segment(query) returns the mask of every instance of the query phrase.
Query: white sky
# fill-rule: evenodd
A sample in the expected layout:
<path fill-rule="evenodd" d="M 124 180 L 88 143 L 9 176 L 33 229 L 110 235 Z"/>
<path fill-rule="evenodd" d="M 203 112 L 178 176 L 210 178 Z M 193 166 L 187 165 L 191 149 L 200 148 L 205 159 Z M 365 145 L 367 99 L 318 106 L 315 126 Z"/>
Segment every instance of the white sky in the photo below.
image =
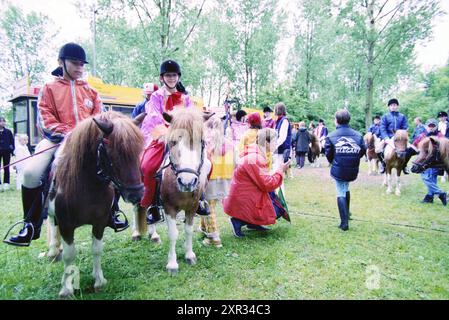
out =
<path fill-rule="evenodd" d="M 75 0 L 12 0 L 11 3 L 20 7 L 26 12 L 33 11 L 42 12 L 54 21 L 56 27 L 60 28 L 60 32 L 55 39 L 55 47 L 59 47 L 63 43 L 91 37 L 90 25 L 91 19 L 85 18 L 81 18 Z M 427 71 L 435 67 L 439 67 L 445 65 L 449 58 L 449 0 L 441 0 L 441 6 L 447 15 L 435 19 L 433 23 L 434 31 L 433 36 L 427 43 L 418 45 L 416 50 L 417 58 L 417 63 L 420 64 L 423 71 Z M 94 4 L 95 0 L 80 0 L 88 5 Z M 290 2 L 285 0 L 281 0 L 282 3 L 286 2 Z"/>

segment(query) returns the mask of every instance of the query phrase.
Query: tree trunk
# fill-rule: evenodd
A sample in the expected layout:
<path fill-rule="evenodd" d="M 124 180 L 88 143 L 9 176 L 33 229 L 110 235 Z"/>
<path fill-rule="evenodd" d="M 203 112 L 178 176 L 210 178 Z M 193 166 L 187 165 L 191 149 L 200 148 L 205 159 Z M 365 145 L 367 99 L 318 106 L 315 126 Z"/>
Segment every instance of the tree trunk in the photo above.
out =
<path fill-rule="evenodd" d="M 370 1 L 367 8 L 370 22 L 367 43 L 367 79 L 366 86 L 367 90 L 366 94 L 365 117 L 365 124 L 367 131 L 371 123 L 373 102 L 374 100 L 374 76 L 373 72 L 374 62 L 374 53 L 375 41 L 376 33 L 375 35 L 374 5 L 374 1 Z"/>

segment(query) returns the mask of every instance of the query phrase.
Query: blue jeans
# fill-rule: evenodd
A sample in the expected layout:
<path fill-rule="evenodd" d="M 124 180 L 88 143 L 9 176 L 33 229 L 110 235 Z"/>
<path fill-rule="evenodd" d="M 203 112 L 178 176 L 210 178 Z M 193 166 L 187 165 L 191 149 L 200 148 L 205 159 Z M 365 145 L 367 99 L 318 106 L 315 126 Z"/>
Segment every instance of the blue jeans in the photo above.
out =
<path fill-rule="evenodd" d="M 428 190 L 428 195 L 432 196 L 436 194 L 439 195 L 437 194 L 445 193 L 437 186 L 438 169 L 434 168 L 428 168 L 423 172 L 421 173 L 421 177 Z"/>
<path fill-rule="evenodd" d="M 335 180 L 336 184 L 337 197 L 346 197 L 346 192 L 350 191 L 349 190 L 349 182 L 337 180 Z"/>

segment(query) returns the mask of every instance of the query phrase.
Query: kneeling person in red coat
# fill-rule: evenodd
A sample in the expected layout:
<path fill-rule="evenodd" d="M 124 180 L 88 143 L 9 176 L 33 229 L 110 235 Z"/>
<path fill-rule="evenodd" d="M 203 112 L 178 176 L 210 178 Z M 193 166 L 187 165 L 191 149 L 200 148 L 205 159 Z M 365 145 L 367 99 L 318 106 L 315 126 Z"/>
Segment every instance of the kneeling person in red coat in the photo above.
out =
<path fill-rule="evenodd" d="M 260 230 L 264 230 L 264 226 L 276 223 L 276 214 L 269 193 L 281 186 L 284 172 L 288 169 L 290 162 L 282 163 L 274 174 L 270 176 L 267 155 L 273 152 L 276 148 L 276 132 L 272 129 L 260 129 L 257 135 L 256 143 L 249 145 L 241 154 L 237 169 L 234 172 L 228 197 L 224 199 L 223 204 L 224 212 L 229 215 L 234 235 L 239 238 L 245 235 L 241 232 L 241 227 L 246 225 L 250 228 Z"/>

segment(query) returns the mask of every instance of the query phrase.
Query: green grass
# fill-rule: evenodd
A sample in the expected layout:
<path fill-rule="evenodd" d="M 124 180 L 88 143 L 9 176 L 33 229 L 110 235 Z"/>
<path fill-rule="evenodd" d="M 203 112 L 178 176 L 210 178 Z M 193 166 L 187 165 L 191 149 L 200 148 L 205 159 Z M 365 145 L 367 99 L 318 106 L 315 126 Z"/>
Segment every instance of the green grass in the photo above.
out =
<path fill-rule="evenodd" d="M 91 245 L 89 226 L 81 227 L 76 233 L 77 256 L 76 263 L 81 272 L 80 289 L 76 294 L 76 299 L 449 299 L 449 207 L 443 207 L 438 199 L 429 205 L 419 203 L 427 191 L 418 174 L 402 177 L 403 184 L 401 197 L 386 194 L 380 178 L 366 176 L 367 166 L 363 161 L 359 179 L 350 185 L 352 201 L 351 208 L 354 220 L 350 221 L 350 230 L 344 233 L 337 228 L 339 221 L 335 195 L 335 187 L 327 168 L 305 168 L 302 172 L 295 171 L 296 178 L 286 180 L 286 195 L 292 217 L 292 225 L 280 220 L 268 233 L 244 231 L 248 236 L 239 240 L 232 235 L 226 216 L 220 209 L 218 219 L 224 248 L 203 247 L 199 233 L 194 234 L 194 249 L 199 261 L 194 267 L 184 263 L 183 226 L 179 225 L 180 235 L 177 248 L 179 272 L 174 278 L 166 273 L 168 243 L 165 224 L 158 228 L 163 244 L 155 245 L 146 239 L 139 242 L 131 242 L 129 230 L 116 234 L 110 229 L 106 230 L 104 253 L 102 261 L 104 275 L 109 283 L 100 293 L 93 293 Z M 62 262 L 50 264 L 46 258 L 39 258 L 39 254 L 46 251 L 45 236 L 47 230 L 42 230 L 43 237 L 27 248 L 18 248 L 0 244 L 0 299 L 57 299 L 63 268 Z M 4 235 L 11 224 L 21 217 L 20 193 L 16 191 L 0 193 L 0 235 Z M 373 269 L 379 273 L 378 289 L 369 289 L 367 286 Z M 132 218 L 131 206 L 121 203 L 122 209 Z M 439 182 L 446 192 L 449 184 Z"/>

